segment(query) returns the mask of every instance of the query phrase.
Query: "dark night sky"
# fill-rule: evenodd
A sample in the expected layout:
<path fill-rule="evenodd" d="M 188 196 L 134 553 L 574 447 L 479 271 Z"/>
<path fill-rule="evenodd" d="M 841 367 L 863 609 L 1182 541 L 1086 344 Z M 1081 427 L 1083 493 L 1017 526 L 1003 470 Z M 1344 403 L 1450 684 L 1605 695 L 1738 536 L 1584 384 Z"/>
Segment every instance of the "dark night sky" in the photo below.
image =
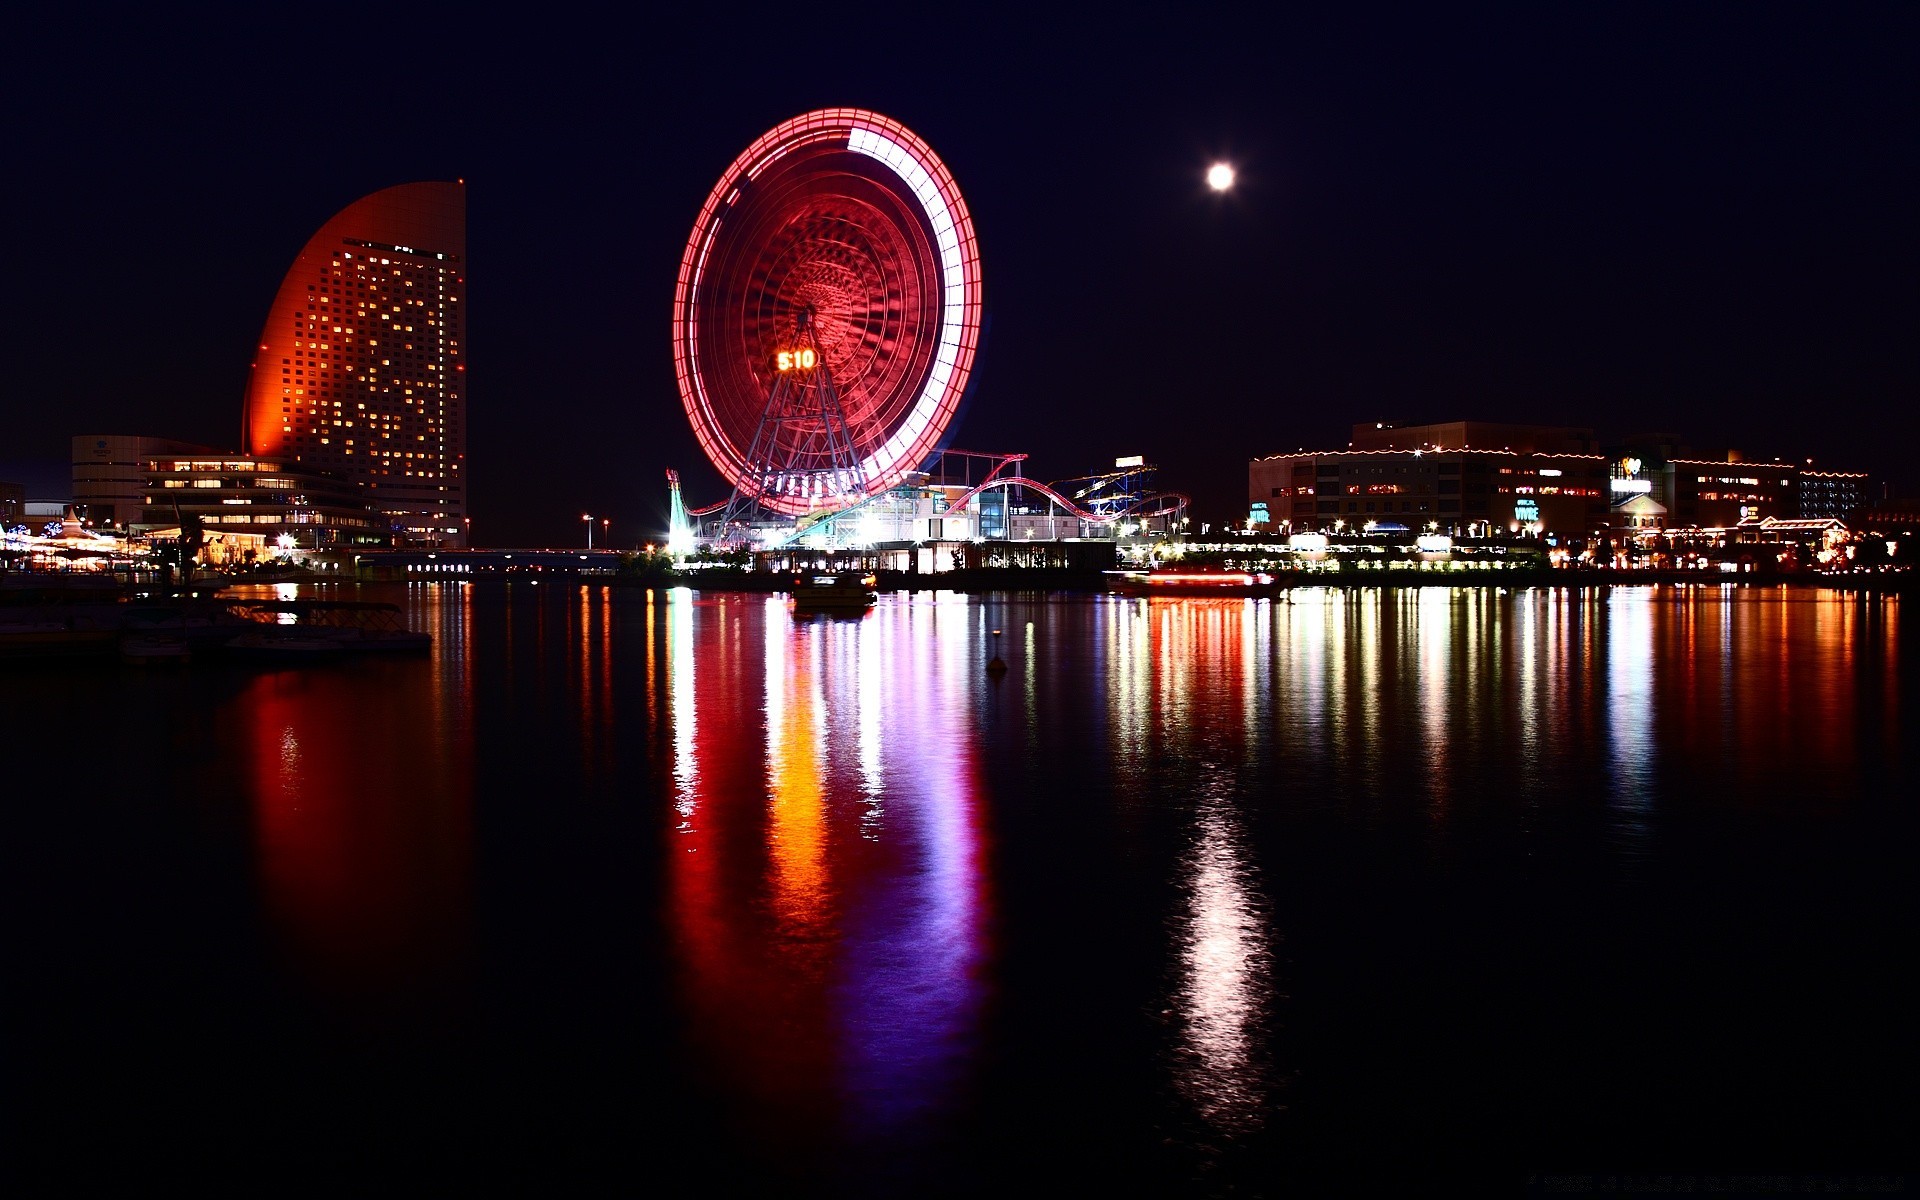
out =
<path fill-rule="evenodd" d="M 1594 426 L 1603 436 L 1663 429 L 1706 448 L 1872 470 L 1901 493 L 1920 488 L 1912 446 L 1920 430 L 1920 6 L 1697 4 L 1111 9 L 1087 25 L 970 5 L 780 7 L 692 4 L 690 16 L 567 17 L 565 7 L 501 10 L 279 5 L 236 23 L 173 7 L 11 20 L 0 68 L 6 111 L 6 279 L 0 374 L 0 477 L 27 481 L 34 499 L 65 496 L 69 435 L 116 431 L 234 444 L 250 348 L 284 269 L 314 228 L 361 194 L 404 181 L 464 177 L 469 185 L 470 445 L 474 533 L 482 545 L 572 543 L 582 510 L 611 515 L 618 544 L 659 536 L 665 525 L 664 467 L 680 468 L 696 505 L 722 495 L 681 414 L 667 329 L 678 256 L 698 206 L 722 169 L 757 134 L 806 108 L 841 103 L 872 107 L 913 127 L 947 161 L 970 203 L 981 242 L 989 334 L 954 446 L 1029 452 L 1032 475 L 1070 477 L 1143 452 L 1208 521 L 1243 515 L 1248 457 L 1343 442 L 1354 420 L 1533 420 Z M 1224 200 L 1204 190 L 1202 172 L 1218 156 L 1238 164 L 1242 185 Z"/>

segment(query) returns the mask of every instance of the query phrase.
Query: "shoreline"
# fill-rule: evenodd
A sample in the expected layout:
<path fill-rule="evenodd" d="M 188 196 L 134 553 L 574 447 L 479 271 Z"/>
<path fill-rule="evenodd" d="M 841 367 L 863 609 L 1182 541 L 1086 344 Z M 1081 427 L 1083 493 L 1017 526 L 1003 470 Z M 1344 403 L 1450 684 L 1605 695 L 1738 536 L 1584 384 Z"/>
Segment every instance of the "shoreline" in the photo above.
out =
<path fill-rule="evenodd" d="M 1893 595 L 1920 592 L 1920 572 L 1827 574 L 1805 573 L 1736 574 L 1698 571 L 1596 571 L 1555 568 L 1460 572 L 1354 571 L 1277 574 L 1270 582 L 1241 585 L 1144 585 L 1125 582 L 1099 570 L 985 568 L 930 574 L 879 572 L 873 589 L 880 594 L 943 591 L 977 594 L 1003 592 L 1150 597 L 1274 597 L 1299 588 L 1542 588 L 1592 590 L 1656 585 L 1695 588 L 1790 588 Z M 553 572 L 415 580 L 411 582 L 457 582 L 490 586 L 535 585 L 659 589 L 685 588 L 716 593 L 777 594 L 791 590 L 788 574 L 713 569 L 674 577 Z M 36 580 L 9 572 L 7 588 L 0 588 L 0 610 L 48 604 L 114 603 L 132 594 L 124 588 L 73 586 L 73 576 Z M 201 575 L 194 590 L 208 596 L 234 588 L 283 584 L 353 586 L 402 582 L 314 572 L 292 577 L 282 572 L 269 577 Z"/>
<path fill-rule="evenodd" d="M 1548 588 L 1590 590 L 1654 585 L 1723 588 L 1786 587 L 1897 595 L 1920 590 L 1920 574 L 1909 572 L 1885 575 L 1730 575 L 1697 571 L 1594 572 L 1547 569 L 1543 570 L 1459 573 L 1373 572 L 1306 573 L 1245 586 L 1126 586 L 1097 571 L 959 571 L 930 575 L 879 573 L 873 589 L 879 594 L 944 590 L 963 593 L 1026 592 L 1121 596 L 1126 598 L 1177 597 L 1261 598 L 1281 595 L 1299 588 Z M 724 573 L 717 571 L 686 578 L 558 576 L 553 583 L 667 589 L 681 587 L 718 593 L 773 594 L 790 591 L 785 573 Z M 472 583 L 507 584 L 535 581 L 523 578 L 469 578 Z"/>

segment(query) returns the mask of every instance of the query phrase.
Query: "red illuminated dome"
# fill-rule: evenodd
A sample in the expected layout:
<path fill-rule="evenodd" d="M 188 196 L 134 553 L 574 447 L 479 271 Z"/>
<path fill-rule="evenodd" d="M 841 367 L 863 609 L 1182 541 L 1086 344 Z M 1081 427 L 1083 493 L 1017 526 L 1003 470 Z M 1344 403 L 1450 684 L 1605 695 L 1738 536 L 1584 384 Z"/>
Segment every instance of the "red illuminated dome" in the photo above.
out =
<path fill-rule="evenodd" d="M 683 404 L 706 454 L 741 496 L 788 515 L 845 505 L 895 486 L 936 448 L 964 395 L 978 340 L 981 309 L 980 263 L 970 215 L 950 173 L 924 141 L 891 119 L 861 109 L 821 109 L 784 122 L 755 141 L 723 174 L 699 214 L 683 256 L 676 291 L 673 334 L 677 377 Z"/>

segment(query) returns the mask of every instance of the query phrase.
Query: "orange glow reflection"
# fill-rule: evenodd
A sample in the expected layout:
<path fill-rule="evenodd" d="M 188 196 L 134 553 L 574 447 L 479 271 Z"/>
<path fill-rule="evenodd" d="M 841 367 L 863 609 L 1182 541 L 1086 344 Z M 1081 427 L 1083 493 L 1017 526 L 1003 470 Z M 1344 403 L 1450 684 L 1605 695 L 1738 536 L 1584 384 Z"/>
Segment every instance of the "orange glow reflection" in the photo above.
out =
<path fill-rule="evenodd" d="M 766 756 L 769 785 L 769 853 L 773 868 L 773 908 L 790 930 L 799 933 L 817 926 L 825 899 L 825 820 L 821 774 L 825 764 L 825 711 L 818 692 L 814 659 L 819 650 L 816 625 L 785 629 L 777 619 L 769 623 L 765 651 Z"/>
<path fill-rule="evenodd" d="M 691 1046 L 776 1129 L 760 1131 L 805 1151 L 813 1123 L 848 1122 L 872 1132 L 928 1107 L 951 1103 L 966 1073 L 979 1004 L 977 962 L 984 953 L 981 837 L 969 737 L 972 661 L 965 605 L 885 605 L 858 621 L 795 619 L 777 599 L 683 600 L 677 591 L 669 604 L 667 665 L 675 805 L 670 857 L 671 919 Z"/>

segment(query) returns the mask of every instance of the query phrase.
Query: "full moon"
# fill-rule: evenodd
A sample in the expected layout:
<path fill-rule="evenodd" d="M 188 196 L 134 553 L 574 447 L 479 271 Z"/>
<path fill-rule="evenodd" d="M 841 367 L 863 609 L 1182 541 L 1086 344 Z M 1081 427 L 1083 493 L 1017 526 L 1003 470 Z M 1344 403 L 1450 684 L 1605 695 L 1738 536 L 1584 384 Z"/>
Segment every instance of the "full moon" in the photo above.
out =
<path fill-rule="evenodd" d="M 1233 185 L 1235 178 L 1235 172 L 1232 166 L 1225 163 L 1217 163 L 1208 169 L 1206 178 L 1209 186 L 1217 191 L 1226 191 Z"/>

